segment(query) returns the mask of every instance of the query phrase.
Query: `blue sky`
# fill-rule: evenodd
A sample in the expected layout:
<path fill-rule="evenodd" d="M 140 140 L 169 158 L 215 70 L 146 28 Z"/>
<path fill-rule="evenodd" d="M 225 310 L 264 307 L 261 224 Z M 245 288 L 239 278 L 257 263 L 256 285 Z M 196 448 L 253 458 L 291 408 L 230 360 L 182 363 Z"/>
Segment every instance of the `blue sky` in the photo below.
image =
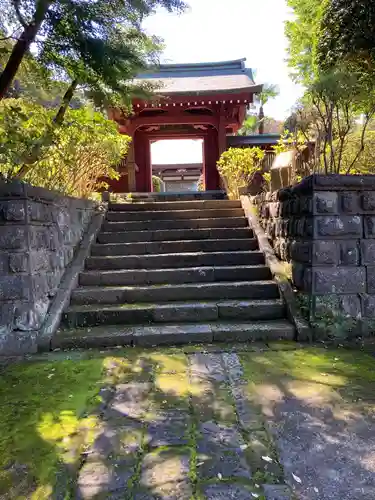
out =
<path fill-rule="evenodd" d="M 246 57 L 248 66 L 255 70 L 255 79 L 257 83 L 272 83 L 279 85 L 280 95 L 266 105 L 265 113 L 277 119 L 283 119 L 287 117 L 292 106 L 301 94 L 301 89 L 292 82 L 288 74 L 289 70 L 285 61 L 287 43 L 284 33 L 284 21 L 291 16 L 284 0 L 186 0 L 190 7 L 188 11 L 181 15 L 169 14 L 162 10 L 146 20 L 145 27 L 148 32 L 163 37 L 165 44 L 165 50 L 162 56 L 162 62 L 173 63 L 219 61 Z M 176 160 L 189 162 L 200 160 L 201 148 L 199 143 L 171 141 L 164 141 L 152 145 L 153 163 L 170 163 Z M 175 158 L 182 155 L 185 159 Z"/>

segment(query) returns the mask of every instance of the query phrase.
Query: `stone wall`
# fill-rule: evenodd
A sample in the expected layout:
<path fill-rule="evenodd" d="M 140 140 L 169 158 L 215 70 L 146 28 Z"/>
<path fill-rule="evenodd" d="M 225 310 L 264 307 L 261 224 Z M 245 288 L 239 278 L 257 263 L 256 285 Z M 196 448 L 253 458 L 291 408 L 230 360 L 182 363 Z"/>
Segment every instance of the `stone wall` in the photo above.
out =
<path fill-rule="evenodd" d="M 298 185 L 272 193 L 263 194 L 253 197 L 252 201 L 257 205 L 261 224 L 272 244 L 276 254 L 280 259 L 291 263 L 294 284 L 299 291 L 314 299 L 309 302 L 312 314 L 324 313 L 332 316 L 357 319 L 367 324 L 367 330 L 373 327 L 375 316 L 375 176 L 314 175 L 306 178 Z M 356 325 L 353 331 L 358 331 Z"/>
<path fill-rule="evenodd" d="M 5 183 L 0 181 L 0 354 L 28 352 L 35 350 L 37 330 L 41 327 L 52 299 L 63 275 L 66 267 L 72 260 L 75 249 L 80 241 L 90 221 L 96 206 L 92 201 L 64 197 L 54 192 L 19 182 Z"/>

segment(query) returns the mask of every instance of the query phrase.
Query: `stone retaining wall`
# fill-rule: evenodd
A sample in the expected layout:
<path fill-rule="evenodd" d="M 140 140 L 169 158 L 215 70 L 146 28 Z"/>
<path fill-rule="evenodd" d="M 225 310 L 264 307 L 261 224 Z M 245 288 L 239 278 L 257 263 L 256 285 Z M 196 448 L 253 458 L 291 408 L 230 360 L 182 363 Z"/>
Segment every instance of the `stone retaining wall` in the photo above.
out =
<path fill-rule="evenodd" d="M 34 187 L 20 182 L 2 183 L 0 185 L 0 354 L 14 354 L 36 350 L 36 332 L 42 325 L 51 301 L 55 294 L 66 267 L 72 260 L 75 249 L 80 241 L 90 221 L 96 206 L 95 202 L 65 197 L 42 188 Z"/>
<path fill-rule="evenodd" d="M 281 260 L 291 262 L 294 284 L 298 290 L 315 299 L 311 303 L 315 313 L 321 311 L 335 315 L 338 310 L 343 317 L 359 319 L 365 318 L 369 326 L 375 318 L 375 176 L 315 175 L 306 178 L 300 183 L 292 187 L 273 193 L 261 194 L 251 199 L 257 206 L 261 224 L 272 244 L 276 254 Z"/>

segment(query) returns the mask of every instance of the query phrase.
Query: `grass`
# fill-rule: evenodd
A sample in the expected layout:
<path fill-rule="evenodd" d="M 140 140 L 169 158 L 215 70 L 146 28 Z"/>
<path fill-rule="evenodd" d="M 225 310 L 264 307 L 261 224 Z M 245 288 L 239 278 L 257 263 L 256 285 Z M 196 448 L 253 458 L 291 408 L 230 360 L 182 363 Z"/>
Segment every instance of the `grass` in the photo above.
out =
<path fill-rule="evenodd" d="M 245 377 L 248 381 L 248 391 L 254 402 L 262 404 L 268 393 L 270 399 L 276 400 L 283 397 L 289 393 L 302 399 L 318 396 L 328 402 L 338 400 L 349 405 L 356 405 L 357 410 L 366 411 L 373 413 L 375 409 L 375 394 L 373 389 L 375 382 L 374 358 L 366 353 L 341 349 L 331 349 L 308 347 L 300 350 L 272 350 L 261 353 L 242 352 L 239 354 L 244 366 Z"/>
<path fill-rule="evenodd" d="M 94 417 L 88 417 L 86 412 L 97 403 L 102 373 L 102 360 L 87 360 L 77 363 L 68 360 L 55 363 L 44 362 L 15 365 L 7 369 L 2 375 L 0 381 L 0 390 L 2 402 L 2 410 L 0 416 L 0 498 L 24 498 L 18 496 L 28 491 L 31 499 L 40 500 L 49 497 L 55 485 L 55 477 L 61 463 L 70 465 L 79 460 L 81 448 L 84 444 L 83 439 L 89 440 L 96 423 Z M 17 491 L 18 481 L 22 482 L 22 489 Z M 77 450 L 72 454 L 71 449 Z"/>

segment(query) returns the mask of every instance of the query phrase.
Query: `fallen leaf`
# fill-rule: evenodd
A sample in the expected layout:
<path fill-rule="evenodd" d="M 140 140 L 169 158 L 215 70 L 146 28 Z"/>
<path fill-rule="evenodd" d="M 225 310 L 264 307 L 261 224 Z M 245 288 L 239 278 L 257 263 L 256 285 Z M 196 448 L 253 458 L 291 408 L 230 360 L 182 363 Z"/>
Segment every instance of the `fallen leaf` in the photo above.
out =
<path fill-rule="evenodd" d="M 293 478 L 297 483 L 301 484 L 302 482 L 302 481 L 298 476 L 293 473 L 292 474 Z"/>

